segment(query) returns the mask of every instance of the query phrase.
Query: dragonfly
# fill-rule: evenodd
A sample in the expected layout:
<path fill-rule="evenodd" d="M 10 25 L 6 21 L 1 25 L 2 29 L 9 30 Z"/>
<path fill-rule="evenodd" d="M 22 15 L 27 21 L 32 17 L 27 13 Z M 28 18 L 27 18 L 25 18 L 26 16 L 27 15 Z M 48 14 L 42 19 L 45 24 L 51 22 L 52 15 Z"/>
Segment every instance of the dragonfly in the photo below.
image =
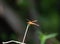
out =
<path fill-rule="evenodd" d="M 36 24 L 37 20 L 34 20 L 30 21 L 30 19 L 27 23 L 31 25 L 34 25 L 38 26 L 40 25 Z"/>

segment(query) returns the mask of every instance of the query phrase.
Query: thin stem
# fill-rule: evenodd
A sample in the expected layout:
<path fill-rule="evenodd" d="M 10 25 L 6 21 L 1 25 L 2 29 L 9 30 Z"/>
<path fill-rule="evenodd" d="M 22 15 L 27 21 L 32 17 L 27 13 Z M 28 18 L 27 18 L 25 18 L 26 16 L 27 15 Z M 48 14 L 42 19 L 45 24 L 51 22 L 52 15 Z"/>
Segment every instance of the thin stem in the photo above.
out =
<path fill-rule="evenodd" d="M 25 34 L 24 35 L 22 43 L 23 42 L 24 43 L 28 30 L 28 29 L 30 25 L 29 23 L 26 28 Z"/>

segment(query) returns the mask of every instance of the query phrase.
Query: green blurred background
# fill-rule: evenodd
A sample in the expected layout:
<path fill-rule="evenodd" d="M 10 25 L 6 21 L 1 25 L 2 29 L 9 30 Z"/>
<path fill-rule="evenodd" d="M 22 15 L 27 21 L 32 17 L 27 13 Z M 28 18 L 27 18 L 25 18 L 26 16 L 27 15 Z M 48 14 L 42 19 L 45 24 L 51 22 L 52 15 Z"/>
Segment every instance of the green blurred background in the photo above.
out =
<path fill-rule="evenodd" d="M 41 32 L 44 34 L 49 34 L 47 35 L 54 33 L 58 33 L 58 35 L 57 36 L 52 38 L 54 40 L 50 40 L 50 39 L 46 41 L 46 44 L 60 44 L 59 41 L 60 43 L 59 39 L 60 41 L 60 0 L 2 0 L 0 1 L 1 5 L 0 3 L 1 6 L 3 3 L 3 7 L 5 3 L 6 7 L 7 6 L 5 10 L 8 11 L 6 13 L 9 14 L 11 14 L 11 16 L 13 12 L 12 11 L 14 11 L 15 15 L 19 16 L 19 18 L 17 17 L 19 20 L 20 21 L 22 22 L 21 26 L 22 24 L 22 29 L 21 29 L 19 33 L 19 31 L 15 32 L 11 26 L 9 25 L 11 24 L 7 24 L 6 19 L 2 18 L 0 18 L 1 22 L 1 26 L 0 27 L 2 26 L 2 28 L 0 30 L 2 30 L 0 34 L 0 39 L 1 43 L 3 41 L 13 40 L 11 39 L 15 40 L 22 41 L 23 35 L 25 30 L 24 30 L 26 27 L 27 23 L 26 23 L 28 18 L 30 20 L 36 20 L 34 19 L 38 20 L 38 24 L 41 25 L 39 27 L 33 26 L 31 26 L 29 31 L 28 32 L 26 39 L 25 43 L 26 42 L 28 44 L 40 44 L 41 41 L 40 41 L 39 37 L 41 36 L 40 33 Z M 8 13 L 9 10 L 10 12 L 10 9 L 9 8 L 11 8 L 11 10 L 12 13 Z M 16 26 L 18 25 L 19 27 L 19 22 Z M 10 17 L 9 15 L 8 17 Z M 18 27 L 17 28 L 18 30 Z M 54 42 L 51 42 L 52 41 Z"/>

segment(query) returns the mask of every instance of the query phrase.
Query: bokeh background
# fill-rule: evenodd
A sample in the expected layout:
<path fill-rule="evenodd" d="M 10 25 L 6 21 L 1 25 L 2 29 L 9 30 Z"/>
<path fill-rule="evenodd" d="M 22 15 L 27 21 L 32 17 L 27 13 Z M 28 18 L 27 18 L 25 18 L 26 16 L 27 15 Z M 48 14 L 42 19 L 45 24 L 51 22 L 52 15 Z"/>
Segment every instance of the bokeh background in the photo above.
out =
<path fill-rule="evenodd" d="M 34 26 L 30 26 L 29 29 L 29 30 L 26 37 L 25 43 L 30 44 L 41 44 L 41 41 L 40 36 L 43 36 L 40 34 L 42 31 L 43 35 L 48 34 L 49 35 L 50 34 L 57 33 L 58 35 L 52 38 L 46 40 L 45 44 L 60 44 L 60 0 L 0 0 L 0 43 L 2 44 L 2 42 L 7 41 L 14 40 L 18 41 L 22 41 L 24 34 L 27 24 L 27 21 L 30 20 L 38 20 L 37 23 L 37 24 L 41 25 L 38 27 Z"/>

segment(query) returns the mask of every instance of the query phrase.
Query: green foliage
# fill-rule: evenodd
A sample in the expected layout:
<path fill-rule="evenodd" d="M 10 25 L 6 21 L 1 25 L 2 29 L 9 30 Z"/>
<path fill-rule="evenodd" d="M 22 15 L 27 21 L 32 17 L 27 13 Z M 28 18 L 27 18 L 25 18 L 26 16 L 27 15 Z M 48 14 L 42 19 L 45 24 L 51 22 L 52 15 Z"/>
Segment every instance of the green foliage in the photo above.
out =
<path fill-rule="evenodd" d="M 11 34 L 11 37 L 9 37 L 13 40 L 17 40 L 17 38 L 16 34 Z"/>
<path fill-rule="evenodd" d="M 29 5 L 30 4 L 26 1 L 28 0 L 17 0 L 17 5 L 25 7 Z"/>
<path fill-rule="evenodd" d="M 56 33 L 49 34 L 47 35 L 40 32 L 40 34 L 39 38 L 41 42 L 41 44 L 45 44 L 46 40 L 52 38 L 56 37 L 58 34 Z"/>
<path fill-rule="evenodd" d="M 2 33 L 1 36 L 2 40 L 6 40 L 7 38 L 7 37 L 6 33 Z"/>

